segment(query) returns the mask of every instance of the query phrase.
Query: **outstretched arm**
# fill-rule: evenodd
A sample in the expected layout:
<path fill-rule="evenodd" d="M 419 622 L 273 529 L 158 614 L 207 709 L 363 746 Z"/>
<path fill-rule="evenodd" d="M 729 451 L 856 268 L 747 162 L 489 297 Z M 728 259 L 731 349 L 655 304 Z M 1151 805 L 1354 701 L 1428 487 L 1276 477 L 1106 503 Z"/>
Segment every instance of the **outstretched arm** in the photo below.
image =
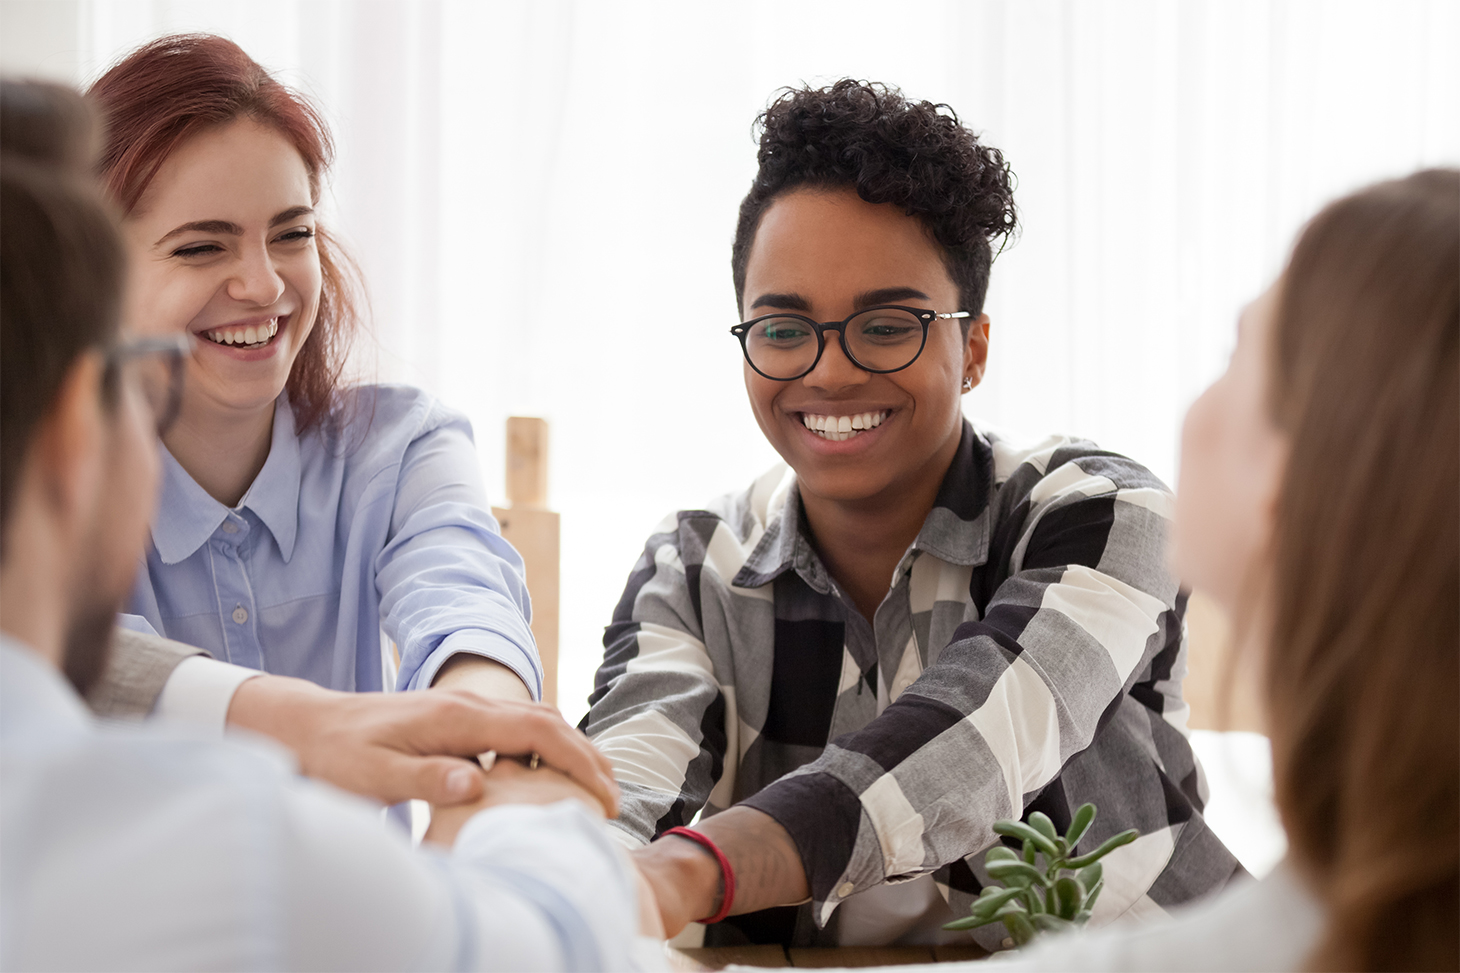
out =
<path fill-rule="evenodd" d="M 303 772 L 350 791 L 388 803 L 414 798 L 443 805 L 476 800 L 482 793 L 482 776 L 475 766 L 462 760 L 492 749 L 504 754 L 540 753 L 542 763 L 561 772 L 612 813 L 617 813 L 618 792 L 608 762 L 584 735 L 566 723 L 553 707 L 524 701 L 490 700 L 459 690 L 393 694 L 335 692 L 301 679 L 265 675 L 247 681 L 237 690 L 227 715 L 231 724 L 277 738 L 298 755 Z"/>

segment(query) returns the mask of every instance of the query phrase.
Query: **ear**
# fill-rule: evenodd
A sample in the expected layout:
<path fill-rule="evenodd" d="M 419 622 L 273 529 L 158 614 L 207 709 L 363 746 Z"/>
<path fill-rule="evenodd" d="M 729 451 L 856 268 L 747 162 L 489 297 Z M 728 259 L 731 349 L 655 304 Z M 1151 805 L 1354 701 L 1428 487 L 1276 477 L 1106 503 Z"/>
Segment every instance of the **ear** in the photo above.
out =
<path fill-rule="evenodd" d="M 39 426 L 31 450 L 31 462 L 41 494 L 40 498 L 62 525 L 82 525 L 102 486 L 103 459 L 106 419 L 100 393 L 104 361 L 99 351 L 91 350 L 80 355 L 67 372 L 48 413 Z"/>
<path fill-rule="evenodd" d="M 964 367 L 963 376 L 971 382 L 970 390 L 980 384 L 985 374 L 989 344 L 990 317 L 986 314 L 981 314 L 969 327 L 967 344 L 965 348 Z"/>

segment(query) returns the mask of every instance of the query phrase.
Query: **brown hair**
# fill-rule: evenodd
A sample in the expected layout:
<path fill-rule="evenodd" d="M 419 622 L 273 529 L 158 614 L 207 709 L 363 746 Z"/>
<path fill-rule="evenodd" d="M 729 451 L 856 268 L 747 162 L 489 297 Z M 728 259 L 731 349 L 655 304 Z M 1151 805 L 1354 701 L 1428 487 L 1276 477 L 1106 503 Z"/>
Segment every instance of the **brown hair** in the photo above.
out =
<path fill-rule="evenodd" d="M 94 134 L 91 114 L 76 93 L 56 85 L 0 80 L 0 303 L 0 546 L 3 550 L 17 483 L 34 435 L 76 359 L 89 349 L 104 347 L 114 340 L 118 326 L 125 261 L 122 244 L 107 208 L 86 172 L 90 165 Z"/>
<path fill-rule="evenodd" d="M 1330 205 L 1304 230 L 1283 278 L 1272 341 L 1271 410 L 1291 449 L 1277 508 L 1266 688 L 1278 804 L 1296 867 L 1326 908 L 1326 931 L 1309 964 L 1316 969 L 1456 969 L 1460 964 L 1460 170 L 1432 170 L 1372 187 Z"/>
<path fill-rule="evenodd" d="M 181 34 L 164 37 L 142 46 L 107 71 L 86 93 L 101 109 L 108 130 L 100 168 L 106 187 L 125 214 L 133 211 L 165 160 L 187 139 L 207 129 L 245 116 L 276 129 L 296 147 L 308 172 L 313 203 L 319 202 L 322 175 L 333 161 L 333 144 L 322 116 L 305 97 L 276 80 L 232 41 L 209 34 Z M 293 366 L 286 386 L 298 430 L 302 432 L 332 412 L 351 342 L 359 326 L 359 277 L 357 268 L 323 227 L 315 234 L 323 281 L 315 324 Z"/>

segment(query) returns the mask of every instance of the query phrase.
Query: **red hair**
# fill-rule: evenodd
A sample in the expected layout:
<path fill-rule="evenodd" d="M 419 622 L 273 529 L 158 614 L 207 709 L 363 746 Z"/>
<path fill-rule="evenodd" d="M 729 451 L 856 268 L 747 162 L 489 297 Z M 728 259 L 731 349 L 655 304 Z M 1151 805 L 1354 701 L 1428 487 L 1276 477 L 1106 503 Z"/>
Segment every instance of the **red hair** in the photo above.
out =
<path fill-rule="evenodd" d="M 133 211 L 169 155 L 188 139 L 208 129 L 244 116 L 276 129 L 297 149 L 308 173 L 312 204 L 319 201 L 321 177 L 333 161 L 334 146 L 321 114 L 304 96 L 279 82 L 232 41 L 210 34 L 180 34 L 163 37 L 140 47 L 107 71 L 86 93 L 101 111 L 107 132 L 99 169 L 107 190 L 126 215 Z M 315 235 L 322 274 L 322 287 L 314 327 L 295 360 L 286 387 L 300 433 L 332 413 L 350 342 L 358 326 L 358 271 L 323 227 Z"/>

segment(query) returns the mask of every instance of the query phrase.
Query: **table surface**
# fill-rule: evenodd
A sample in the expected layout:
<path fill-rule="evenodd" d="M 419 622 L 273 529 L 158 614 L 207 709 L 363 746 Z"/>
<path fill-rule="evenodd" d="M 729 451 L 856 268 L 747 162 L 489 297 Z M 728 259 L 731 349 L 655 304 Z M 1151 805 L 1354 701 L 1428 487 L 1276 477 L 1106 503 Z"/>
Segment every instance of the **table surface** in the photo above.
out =
<path fill-rule="evenodd" d="M 787 948 L 777 945 L 702 948 L 667 948 L 670 966 L 677 971 L 718 971 L 732 964 L 755 967 L 778 968 L 797 967 L 802 968 L 857 967 L 919 964 L 983 959 L 988 953 L 976 945 L 938 946 L 857 946 L 822 948 Z"/>

